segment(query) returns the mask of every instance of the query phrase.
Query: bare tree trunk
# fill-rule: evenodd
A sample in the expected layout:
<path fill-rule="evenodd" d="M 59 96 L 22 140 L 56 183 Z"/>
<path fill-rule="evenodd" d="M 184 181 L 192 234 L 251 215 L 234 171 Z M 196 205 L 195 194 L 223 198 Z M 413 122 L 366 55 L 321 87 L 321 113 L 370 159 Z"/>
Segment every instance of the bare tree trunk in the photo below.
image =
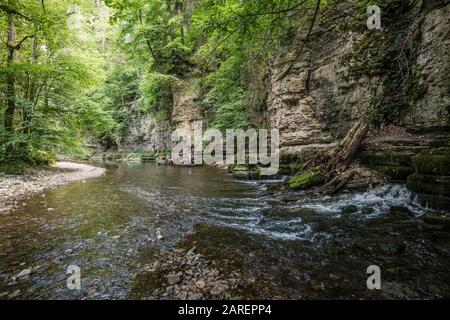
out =
<path fill-rule="evenodd" d="M 13 123 L 14 115 L 16 107 L 15 98 L 15 85 L 14 87 L 15 78 L 14 74 L 10 70 L 7 74 L 6 80 L 7 92 L 7 104 L 4 117 L 4 127 L 6 132 L 12 135 L 13 131 Z M 8 36 L 8 48 L 9 52 L 7 64 L 11 66 L 13 62 L 17 60 L 17 54 L 15 46 L 16 40 L 16 35 L 14 21 L 14 17 L 9 13 Z"/>
<path fill-rule="evenodd" d="M 332 150 L 320 150 L 315 153 L 308 162 L 304 164 L 299 174 L 307 170 L 319 171 L 327 177 L 328 182 L 321 188 L 321 192 L 332 194 L 337 192 L 344 187 L 347 183 L 356 173 L 354 170 L 349 169 L 350 164 L 353 162 L 359 150 L 360 145 L 366 136 L 369 127 L 367 123 L 358 122 L 350 129 L 345 137 L 341 141 L 337 147 Z"/>
<path fill-rule="evenodd" d="M 31 125 L 32 115 L 34 110 L 35 100 L 38 99 L 37 80 L 35 77 L 32 77 L 31 80 L 29 92 L 29 98 L 30 104 L 24 107 L 23 114 L 24 114 L 23 119 L 23 133 L 31 133 Z M 33 38 L 32 57 L 32 64 L 37 64 L 38 54 L 38 37 L 36 33 Z"/>

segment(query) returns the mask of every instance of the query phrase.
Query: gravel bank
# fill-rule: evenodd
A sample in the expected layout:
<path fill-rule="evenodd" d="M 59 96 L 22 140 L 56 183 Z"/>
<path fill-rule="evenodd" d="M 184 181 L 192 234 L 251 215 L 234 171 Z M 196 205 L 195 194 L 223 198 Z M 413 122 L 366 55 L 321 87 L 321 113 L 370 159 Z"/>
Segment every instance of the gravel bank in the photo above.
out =
<path fill-rule="evenodd" d="M 0 213 L 6 213 L 13 209 L 20 201 L 28 199 L 32 196 L 43 192 L 47 190 L 65 185 L 72 182 L 100 176 L 104 174 L 106 169 L 84 164 L 80 164 L 71 162 L 57 162 L 56 167 L 42 169 L 31 174 L 21 175 L 14 175 L 0 176 Z"/>

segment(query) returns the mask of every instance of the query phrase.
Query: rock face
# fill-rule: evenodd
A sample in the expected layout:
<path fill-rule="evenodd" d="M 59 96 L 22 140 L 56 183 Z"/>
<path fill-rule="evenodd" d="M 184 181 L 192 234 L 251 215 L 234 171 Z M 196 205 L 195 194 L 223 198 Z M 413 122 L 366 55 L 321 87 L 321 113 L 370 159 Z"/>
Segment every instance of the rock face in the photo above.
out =
<path fill-rule="evenodd" d="M 295 59 L 297 50 L 303 44 L 296 40 L 286 51 L 273 57 L 271 65 L 271 72 L 268 102 L 268 115 L 270 126 L 280 130 L 282 155 L 302 153 L 312 148 L 333 146 L 356 121 L 373 120 L 374 112 L 381 109 L 388 114 L 390 104 L 376 105 L 380 101 L 387 101 L 392 92 L 398 91 L 407 86 L 406 81 L 397 88 L 388 88 L 392 79 L 392 69 L 386 62 L 386 55 L 379 61 L 374 60 L 370 52 L 377 44 L 379 52 L 388 50 L 393 55 L 400 55 L 402 43 L 408 42 L 414 33 L 416 39 L 411 50 L 417 53 L 417 60 L 408 62 L 407 68 L 414 86 L 405 91 L 399 104 L 399 111 L 389 120 L 410 130 L 419 131 L 442 130 L 450 127 L 450 102 L 448 74 L 450 70 L 448 55 L 450 40 L 448 27 L 450 16 L 450 4 L 436 3 L 433 8 L 415 6 L 405 13 L 402 22 L 397 25 L 393 22 L 386 20 L 387 27 L 375 32 L 350 30 L 337 32 L 329 31 L 316 35 L 325 28 L 319 20 L 314 30 L 317 43 L 306 48 L 299 59 Z M 290 70 L 284 78 L 279 78 L 286 70 Z M 383 43 L 388 43 L 390 47 L 381 49 Z M 358 66 L 355 57 L 362 60 Z M 396 34 L 402 41 L 395 40 Z"/>
<path fill-rule="evenodd" d="M 156 149 L 170 149 L 170 125 L 169 121 L 160 121 L 158 122 L 153 114 L 144 115 L 138 114 L 131 118 L 130 123 L 123 135 L 119 151 L 133 152 L 134 151 L 153 151 Z"/>
<path fill-rule="evenodd" d="M 202 119 L 202 114 L 197 100 L 199 95 L 198 83 L 197 79 L 180 80 L 172 89 L 172 97 L 171 114 L 170 119 L 160 120 L 156 119 L 155 115 L 151 113 L 145 115 L 138 113 L 131 117 L 130 123 L 126 129 L 121 140 L 121 145 L 118 151 L 128 151 L 126 152 L 139 151 L 168 150 L 172 147 L 171 134 L 175 129 L 184 129 L 193 130 L 194 121 Z"/>
<path fill-rule="evenodd" d="M 198 79 L 188 79 L 182 81 L 172 88 L 173 100 L 173 106 L 171 118 L 171 122 L 174 129 L 181 129 L 194 130 L 194 121 L 202 119 L 202 114 L 198 102 L 199 92 Z"/>
<path fill-rule="evenodd" d="M 407 178 L 407 187 L 416 193 L 418 200 L 427 206 L 434 208 L 447 210 L 450 209 L 450 147 L 440 147 L 425 151 L 419 154 L 414 157 L 412 163 L 415 169 L 414 173 Z"/>
<path fill-rule="evenodd" d="M 403 120 L 404 125 L 414 130 L 447 129 L 450 127 L 450 83 L 448 76 L 450 69 L 449 57 L 450 43 L 450 31 L 448 27 L 450 24 L 450 3 L 446 6 L 433 10 L 426 15 L 424 19 L 420 36 L 422 40 L 418 49 L 418 55 L 415 68 L 420 73 L 419 83 L 424 89 L 424 93 L 411 107 L 407 112 Z"/>
<path fill-rule="evenodd" d="M 367 115 L 368 110 L 373 89 L 380 85 L 377 78 L 362 78 L 355 80 L 348 78 L 349 69 L 339 59 L 352 50 L 354 43 L 362 36 L 349 32 L 344 37 L 333 36 L 326 40 L 327 44 L 322 51 L 313 51 L 306 53 L 302 59 L 294 64 L 288 75 L 279 81 L 277 79 L 282 72 L 291 64 L 295 53 L 291 52 L 284 56 L 275 57 L 271 73 L 271 86 L 268 101 L 268 115 L 270 126 L 280 130 L 281 154 L 298 154 L 317 147 L 334 147 L 339 139 L 350 127 L 353 121 L 364 119 Z"/>

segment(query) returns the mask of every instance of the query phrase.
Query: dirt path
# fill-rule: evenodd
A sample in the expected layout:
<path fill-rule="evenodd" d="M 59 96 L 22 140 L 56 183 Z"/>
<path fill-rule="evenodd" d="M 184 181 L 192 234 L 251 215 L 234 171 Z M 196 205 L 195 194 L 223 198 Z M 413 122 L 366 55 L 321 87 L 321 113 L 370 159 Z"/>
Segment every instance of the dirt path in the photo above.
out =
<path fill-rule="evenodd" d="M 30 174 L 22 175 L 11 175 L 0 177 L 0 213 L 6 213 L 13 209 L 20 201 L 28 199 L 32 196 L 43 192 L 47 190 L 62 186 L 72 182 L 100 176 L 105 173 L 105 169 L 89 165 L 70 162 L 57 162 L 56 166 L 51 168 L 46 168 Z"/>

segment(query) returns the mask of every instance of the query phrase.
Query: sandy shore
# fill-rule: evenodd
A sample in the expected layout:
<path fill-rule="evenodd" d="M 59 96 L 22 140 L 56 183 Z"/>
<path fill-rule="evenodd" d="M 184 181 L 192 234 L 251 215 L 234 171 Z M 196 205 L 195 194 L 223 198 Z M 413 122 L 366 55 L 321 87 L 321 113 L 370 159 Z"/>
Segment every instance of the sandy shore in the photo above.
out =
<path fill-rule="evenodd" d="M 20 201 L 25 200 L 34 195 L 39 194 L 47 190 L 65 185 L 69 183 L 103 175 L 106 171 L 105 169 L 89 165 L 70 162 L 57 162 L 55 167 L 43 169 L 28 175 L 11 175 L 0 177 L 0 213 L 4 213 L 13 209 Z"/>

